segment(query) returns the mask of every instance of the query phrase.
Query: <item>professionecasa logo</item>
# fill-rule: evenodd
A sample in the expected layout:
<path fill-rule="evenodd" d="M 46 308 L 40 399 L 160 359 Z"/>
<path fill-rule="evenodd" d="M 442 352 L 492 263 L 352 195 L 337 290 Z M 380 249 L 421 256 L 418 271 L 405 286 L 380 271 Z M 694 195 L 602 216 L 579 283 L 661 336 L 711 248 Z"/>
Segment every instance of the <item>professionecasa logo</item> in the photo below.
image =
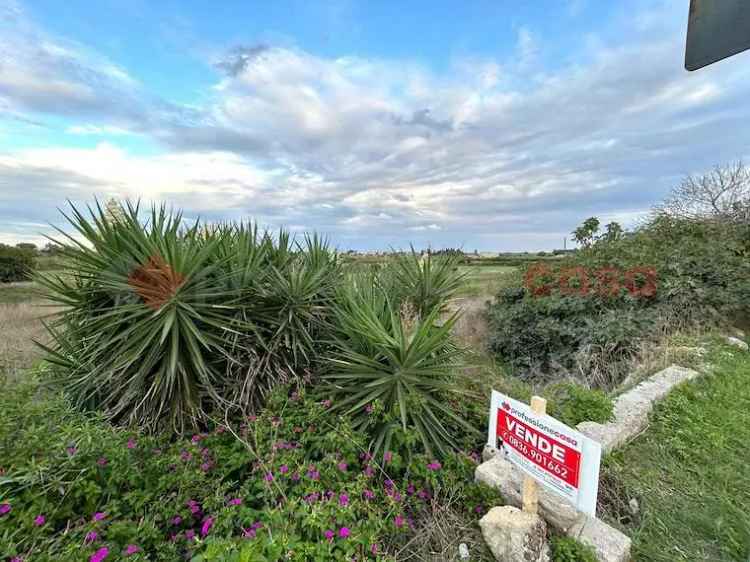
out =
<path fill-rule="evenodd" d="M 525 273 L 524 286 L 532 296 L 549 296 L 555 288 L 563 295 L 571 295 L 586 296 L 592 293 L 602 297 L 616 297 L 621 295 L 623 287 L 633 298 L 647 298 L 652 297 L 656 294 L 657 276 L 655 268 L 646 266 L 633 267 L 624 271 L 614 267 L 605 267 L 594 270 L 588 270 L 583 267 L 575 267 L 563 269 L 558 272 L 554 272 L 545 264 L 540 263 L 530 267 Z"/>
<path fill-rule="evenodd" d="M 504 402 L 503 402 L 501 406 L 504 410 L 509 411 L 511 410 L 511 408 L 510 404 L 506 401 Z"/>

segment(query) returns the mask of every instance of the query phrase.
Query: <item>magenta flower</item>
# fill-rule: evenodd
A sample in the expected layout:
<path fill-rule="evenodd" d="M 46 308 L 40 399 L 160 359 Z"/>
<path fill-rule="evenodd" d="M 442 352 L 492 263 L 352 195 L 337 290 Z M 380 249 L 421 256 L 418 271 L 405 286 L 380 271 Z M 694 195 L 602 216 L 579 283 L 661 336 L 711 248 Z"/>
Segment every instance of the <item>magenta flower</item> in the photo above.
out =
<path fill-rule="evenodd" d="M 231 499 L 228 503 L 228 505 L 233 506 L 238 506 L 242 504 L 242 498 L 233 498 L 235 499 Z"/>
<path fill-rule="evenodd" d="M 136 448 L 136 442 L 133 438 L 129 438 L 127 442 L 127 447 L 128 449 L 132 449 Z"/>
<path fill-rule="evenodd" d="M 316 469 L 312 468 L 308 471 L 307 475 L 310 479 L 316 481 L 320 479 L 320 474 Z"/>
<path fill-rule="evenodd" d="M 374 410 L 374 406 L 373 408 L 372 404 L 367 404 L 365 408 L 366 413 L 371 414 Z"/>
<path fill-rule="evenodd" d="M 182 522 L 182 518 L 178 515 L 177 514 L 171 521 L 171 523 L 176 526 L 181 524 Z"/>
<path fill-rule="evenodd" d="M 72 456 L 76 454 L 77 450 L 78 449 L 74 446 L 71 446 L 66 449 L 66 450 L 68 454 Z"/>
<path fill-rule="evenodd" d="M 349 498 L 347 494 L 340 494 L 339 497 L 339 503 L 342 507 L 346 507 L 347 506 L 349 502 Z"/>
<path fill-rule="evenodd" d="M 212 463 L 210 462 L 205 462 L 201 464 L 201 467 L 200 467 L 203 472 L 209 472 L 212 467 Z"/>
<path fill-rule="evenodd" d="M 191 461 L 192 457 L 192 453 L 184 450 L 180 452 L 180 458 L 185 462 Z"/>
<path fill-rule="evenodd" d="M 404 526 L 405 520 L 403 516 L 401 515 L 397 515 L 394 519 L 394 523 L 397 528 L 400 528 Z"/>
<path fill-rule="evenodd" d="M 335 534 L 332 530 L 326 530 L 324 533 L 325 538 L 330 542 L 332 542 L 334 538 Z"/>
<path fill-rule="evenodd" d="M 301 477 L 300 477 L 299 473 L 295 472 L 296 473 L 293 473 L 291 477 L 292 481 L 296 482 L 300 480 Z"/>
<path fill-rule="evenodd" d="M 19 557 L 15 557 L 11 558 L 10 562 L 23 562 L 23 560 Z"/>
<path fill-rule="evenodd" d="M 271 472 L 267 472 L 264 478 L 267 482 L 272 482 L 274 479 L 274 477 L 272 473 Z"/>
<path fill-rule="evenodd" d="M 341 462 L 337 464 L 338 468 L 341 472 L 346 472 L 348 468 L 348 466 L 346 462 Z"/>
<path fill-rule="evenodd" d="M 205 519 L 201 529 L 201 536 L 204 537 L 208 534 L 214 523 L 214 519 L 210 516 Z"/>
<path fill-rule="evenodd" d="M 251 528 L 243 528 L 243 537 L 245 538 L 254 539 L 256 536 L 256 530 Z"/>
<path fill-rule="evenodd" d="M 434 461 L 427 465 L 428 469 L 432 471 L 437 471 L 441 470 L 442 466 L 438 461 Z"/>
<path fill-rule="evenodd" d="M 391 451 L 386 451 L 384 454 L 384 460 L 386 463 L 390 463 L 392 460 L 392 456 L 393 456 Z"/>
<path fill-rule="evenodd" d="M 85 542 L 87 543 L 91 543 L 97 540 L 98 538 L 98 533 L 95 531 L 91 531 L 86 534 L 85 538 Z"/>
<path fill-rule="evenodd" d="M 133 544 L 131 544 L 126 546 L 125 553 L 124 551 L 125 556 L 130 556 L 140 551 L 140 549 L 137 545 Z"/>
<path fill-rule="evenodd" d="M 192 436 L 191 440 L 193 444 L 197 444 L 202 438 L 202 436 L 198 434 Z"/>
<path fill-rule="evenodd" d="M 378 551 L 378 547 L 377 544 L 372 544 L 370 548 L 370 550 L 373 555 L 377 555 Z"/>
<path fill-rule="evenodd" d="M 109 554 L 109 549 L 105 546 L 96 551 L 90 558 L 88 562 L 100 562 L 106 558 Z"/>
<path fill-rule="evenodd" d="M 342 527 L 339 531 L 339 537 L 342 538 L 347 538 L 351 535 L 350 529 L 346 527 Z"/>
<path fill-rule="evenodd" d="M 364 475 L 368 477 L 372 477 L 374 474 L 374 469 L 369 465 L 367 465 L 363 471 Z"/>
<path fill-rule="evenodd" d="M 363 495 L 363 496 L 366 500 L 370 500 L 374 499 L 375 495 L 371 490 L 364 490 Z"/>
<path fill-rule="evenodd" d="M 286 465 L 281 465 L 279 469 L 280 474 L 284 474 L 288 473 L 289 469 L 290 468 Z"/>
<path fill-rule="evenodd" d="M 44 525 L 46 520 L 44 515 L 38 515 L 34 520 L 34 525 L 38 527 Z"/>
<path fill-rule="evenodd" d="M 4 504 L 0 504 L 0 516 L 3 516 L 7 514 L 11 511 L 11 505 L 8 503 L 2 503 Z"/>
<path fill-rule="evenodd" d="M 97 464 L 100 466 L 106 466 L 108 463 L 107 459 L 103 457 L 102 457 L 97 460 Z"/>
<path fill-rule="evenodd" d="M 191 529 L 190 529 L 185 532 L 185 537 L 187 541 L 191 541 L 193 540 L 195 536 L 195 532 Z"/>
<path fill-rule="evenodd" d="M 328 399 L 321 401 L 321 405 L 322 405 L 327 409 L 331 407 L 332 403 L 333 402 L 329 399 Z"/>
<path fill-rule="evenodd" d="M 96 512 L 93 516 L 93 521 L 100 521 L 106 518 L 106 513 L 100 512 Z"/>

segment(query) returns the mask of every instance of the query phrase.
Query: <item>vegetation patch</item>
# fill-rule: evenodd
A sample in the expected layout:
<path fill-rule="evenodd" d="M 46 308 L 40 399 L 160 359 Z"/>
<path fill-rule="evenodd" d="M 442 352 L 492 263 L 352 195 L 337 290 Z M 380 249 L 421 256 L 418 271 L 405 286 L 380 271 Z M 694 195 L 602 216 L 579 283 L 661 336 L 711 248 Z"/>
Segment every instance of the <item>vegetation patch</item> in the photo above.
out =
<path fill-rule="evenodd" d="M 611 497 L 610 488 L 618 490 L 620 510 L 612 503 L 605 505 L 604 517 L 624 527 L 625 532 L 634 539 L 634 558 L 654 561 L 697 560 L 746 561 L 750 555 L 750 517 L 746 508 L 750 503 L 750 469 L 747 462 L 747 444 L 750 440 L 750 362 L 745 354 L 724 346 L 718 346 L 707 359 L 714 367 L 713 372 L 674 390 L 655 410 L 648 431 L 627 447 L 608 456 L 603 467 L 602 494 L 604 498 Z M 637 518 L 621 505 L 635 498 L 641 505 Z"/>

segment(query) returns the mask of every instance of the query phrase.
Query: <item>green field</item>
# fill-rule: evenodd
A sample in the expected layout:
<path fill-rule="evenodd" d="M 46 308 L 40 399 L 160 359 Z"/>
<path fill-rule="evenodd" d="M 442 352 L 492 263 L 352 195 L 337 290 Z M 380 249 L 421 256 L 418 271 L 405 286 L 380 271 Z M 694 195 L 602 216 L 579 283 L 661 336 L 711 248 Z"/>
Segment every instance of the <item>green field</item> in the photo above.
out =
<path fill-rule="evenodd" d="M 504 266 L 490 265 L 486 266 L 474 265 L 469 266 L 461 266 L 460 269 L 466 276 L 465 283 L 459 294 L 463 297 L 483 297 L 490 298 L 495 296 L 499 290 L 508 285 L 517 277 L 518 268 L 513 266 Z"/>
<path fill-rule="evenodd" d="M 747 562 L 750 556 L 750 457 L 747 452 L 750 441 L 750 360 L 747 353 L 720 344 L 708 359 L 716 367 L 713 373 L 675 390 L 657 407 L 648 431 L 628 446 L 609 457 L 604 466 L 600 497 L 605 502 L 606 517 L 624 526 L 624 531 L 633 539 L 635 560 L 662 562 L 689 561 L 728 561 Z M 634 517 L 627 513 L 627 503 L 634 498 L 640 503 L 640 512 Z"/>

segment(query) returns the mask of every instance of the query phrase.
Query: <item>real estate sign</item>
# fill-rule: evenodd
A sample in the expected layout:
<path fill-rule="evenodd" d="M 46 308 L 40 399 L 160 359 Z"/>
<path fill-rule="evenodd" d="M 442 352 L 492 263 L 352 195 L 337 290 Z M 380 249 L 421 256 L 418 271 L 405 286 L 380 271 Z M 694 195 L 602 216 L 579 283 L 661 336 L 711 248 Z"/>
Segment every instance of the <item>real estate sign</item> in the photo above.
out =
<path fill-rule="evenodd" d="M 591 516 L 595 516 L 601 454 L 601 448 L 599 444 L 548 415 L 535 413 L 529 406 L 493 390 L 491 402 L 488 441 L 489 445 L 502 448 L 508 460 L 545 487 L 559 494 L 576 506 L 578 510 Z"/>

